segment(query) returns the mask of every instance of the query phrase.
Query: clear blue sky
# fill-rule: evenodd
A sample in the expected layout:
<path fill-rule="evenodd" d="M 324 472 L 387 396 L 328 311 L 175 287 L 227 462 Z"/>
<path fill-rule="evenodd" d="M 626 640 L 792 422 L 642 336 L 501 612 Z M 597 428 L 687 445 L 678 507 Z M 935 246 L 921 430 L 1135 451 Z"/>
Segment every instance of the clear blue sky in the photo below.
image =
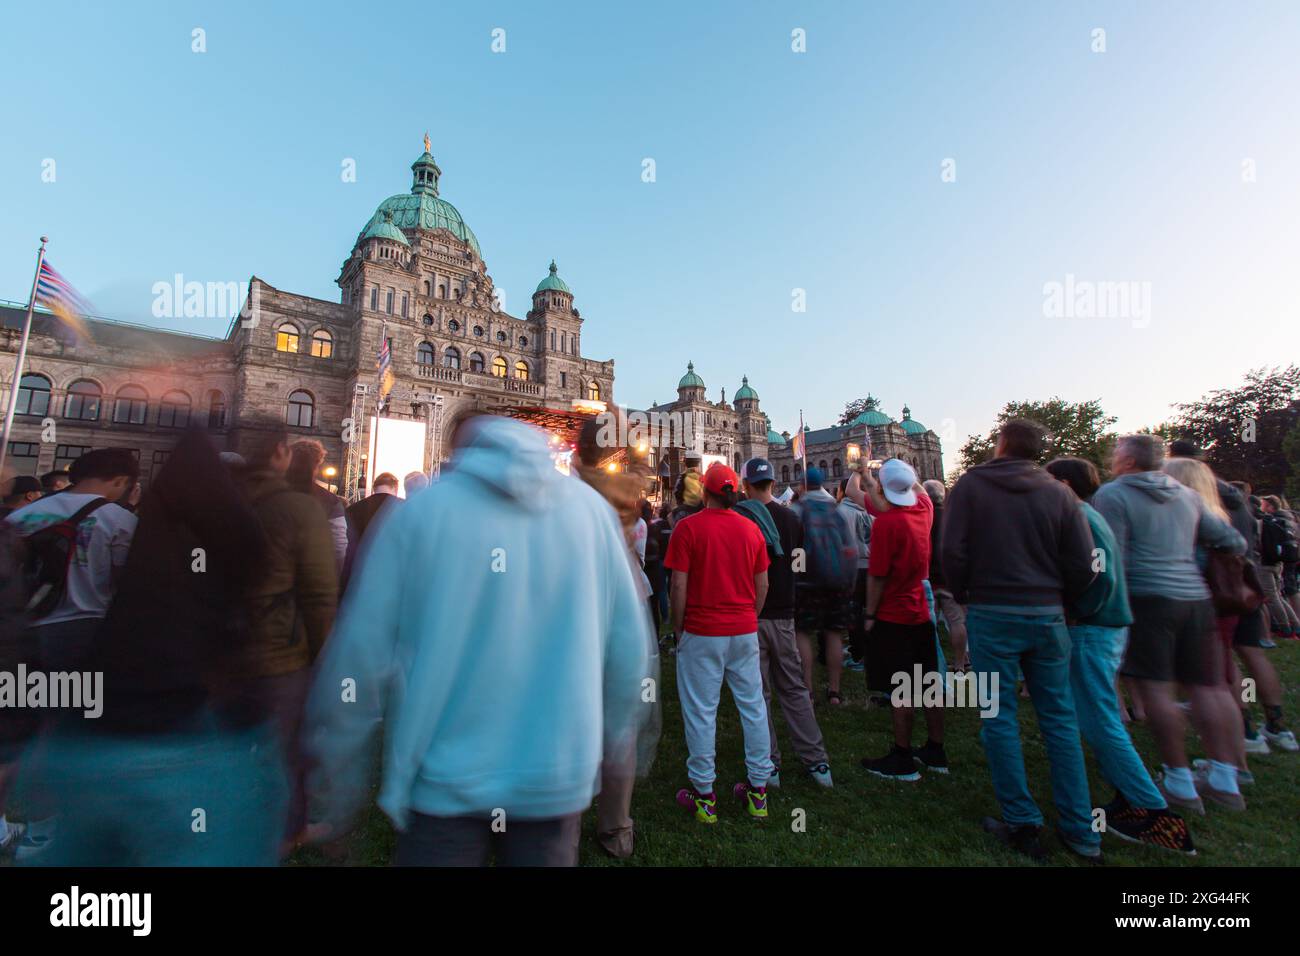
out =
<path fill-rule="evenodd" d="M 584 352 L 617 361 L 616 399 L 636 406 L 669 399 L 690 358 L 715 398 L 747 374 L 778 429 L 793 428 L 801 406 L 813 427 L 830 424 L 846 401 L 872 391 L 896 418 L 903 404 L 944 436 L 949 464 L 966 434 L 985 431 L 1008 399 L 1097 398 L 1128 428 L 1164 421 L 1173 403 L 1234 382 L 1250 367 L 1296 359 L 1300 141 L 1300 3 L 1174 3 L 422 3 L 45 3 L 8 6 L 0 71 L 0 299 L 26 299 L 39 234 L 51 236 L 50 260 L 109 317 L 148 323 L 156 280 L 232 281 L 255 274 L 284 289 L 337 300 L 336 275 L 358 231 L 384 197 L 406 191 L 426 128 L 443 171 L 442 192 L 476 231 L 491 273 L 517 315 L 554 256 L 585 318 Z M 1150 320 L 1045 318 L 1043 285 L 1071 274 L 1081 280 L 1150 282 Z M 224 321 L 170 320 L 167 325 L 221 335 Z M 193 28 L 206 30 L 207 53 L 190 52 Z M 793 28 L 807 30 L 807 53 L 791 52 Z M 341 182 L 343 159 L 356 159 L 358 182 Z M 791 312 L 792 289 L 806 289 L 807 312 Z M 656 160 L 657 182 L 641 182 L 643 158 Z M 506 29 L 506 53 L 490 51 L 495 27 Z M 57 182 L 40 181 L 44 159 L 56 160 Z M 941 182 L 941 162 L 956 160 L 956 182 Z M 1091 52 L 1096 27 L 1106 29 L 1106 53 Z M 1254 161 L 1256 182 L 1242 182 L 1245 159 Z"/>

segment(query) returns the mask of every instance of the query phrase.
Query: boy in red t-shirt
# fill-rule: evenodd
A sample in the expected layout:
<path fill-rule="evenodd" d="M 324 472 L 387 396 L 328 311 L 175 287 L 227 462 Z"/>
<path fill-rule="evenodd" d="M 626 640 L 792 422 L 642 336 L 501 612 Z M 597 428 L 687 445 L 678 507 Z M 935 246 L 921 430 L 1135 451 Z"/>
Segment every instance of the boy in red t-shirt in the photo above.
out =
<path fill-rule="evenodd" d="M 890 459 L 879 469 L 879 479 L 870 471 L 864 472 L 860 481 L 852 480 L 848 490 L 873 516 L 865 615 L 866 667 L 869 690 L 890 695 L 895 744 L 886 756 L 860 761 L 869 772 L 895 780 L 918 781 L 917 763 L 939 774 L 949 772 L 943 745 L 943 712 L 941 706 L 924 706 L 928 738 L 925 746 L 914 752 L 911 745 L 915 703 L 921 700 L 927 681 L 942 680 L 938 667 L 938 645 L 923 585 L 929 571 L 933 506 L 910 465 L 899 459 Z"/>
<path fill-rule="evenodd" d="M 759 662 L 757 614 L 766 599 L 769 560 L 763 534 L 753 522 L 733 511 L 740 482 L 735 472 L 720 462 L 711 465 L 704 477 L 705 507 L 674 525 L 664 565 L 673 572 L 670 592 L 674 632 L 680 635 L 676 656 L 677 684 L 689 754 L 687 768 L 691 787 L 678 791 L 677 802 L 705 824 L 716 824 L 715 769 L 716 716 L 724 679 L 736 703 L 743 727 L 748 781 L 736 784 L 732 793 L 745 801 L 750 816 L 767 817 L 766 784 L 773 771 L 767 714 Z"/>

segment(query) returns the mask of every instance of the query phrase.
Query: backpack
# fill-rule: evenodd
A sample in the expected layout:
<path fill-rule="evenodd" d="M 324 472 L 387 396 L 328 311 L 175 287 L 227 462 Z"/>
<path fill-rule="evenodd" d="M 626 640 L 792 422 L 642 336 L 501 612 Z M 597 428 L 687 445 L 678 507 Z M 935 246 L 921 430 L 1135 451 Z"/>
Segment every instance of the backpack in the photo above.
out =
<path fill-rule="evenodd" d="M 856 576 L 858 550 L 855 542 L 850 539 L 843 519 L 834 502 L 814 497 L 805 497 L 801 502 L 804 537 L 804 548 L 807 558 L 807 568 L 804 583 L 819 588 L 836 591 L 845 591 L 853 586 Z"/>
<path fill-rule="evenodd" d="M 76 550 L 78 524 L 99 508 L 109 503 L 108 499 L 100 497 L 85 505 L 72 515 L 25 536 L 23 543 L 25 552 L 22 571 L 29 597 L 26 609 L 33 621 L 49 615 L 63 600 L 66 594 L 68 570 Z"/>
<path fill-rule="evenodd" d="M 1270 514 L 1263 519 L 1260 547 L 1262 562 L 1266 565 L 1281 563 L 1293 563 L 1300 560 L 1300 548 L 1294 533 L 1287 522 L 1280 515 Z"/>

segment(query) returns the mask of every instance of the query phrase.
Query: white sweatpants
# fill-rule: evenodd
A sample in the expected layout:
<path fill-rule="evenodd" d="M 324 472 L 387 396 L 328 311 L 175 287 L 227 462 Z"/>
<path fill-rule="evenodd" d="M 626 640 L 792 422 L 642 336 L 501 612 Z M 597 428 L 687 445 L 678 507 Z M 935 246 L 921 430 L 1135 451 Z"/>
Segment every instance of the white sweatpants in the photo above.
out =
<path fill-rule="evenodd" d="M 767 715 L 760 669 L 757 633 L 728 636 L 702 636 L 683 631 L 678 644 L 676 658 L 677 685 L 689 755 L 687 762 L 688 779 L 699 793 L 712 793 L 715 779 L 716 717 L 724 679 L 737 705 L 743 728 L 747 775 L 750 784 L 755 787 L 765 786 L 773 771 Z"/>

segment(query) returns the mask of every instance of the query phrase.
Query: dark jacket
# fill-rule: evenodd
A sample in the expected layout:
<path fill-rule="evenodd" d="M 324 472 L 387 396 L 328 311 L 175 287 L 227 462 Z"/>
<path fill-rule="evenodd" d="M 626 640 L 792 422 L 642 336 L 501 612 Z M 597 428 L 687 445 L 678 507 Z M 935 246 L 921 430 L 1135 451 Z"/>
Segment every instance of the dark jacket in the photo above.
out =
<path fill-rule="evenodd" d="M 1220 479 L 1216 479 L 1217 487 L 1221 502 L 1227 512 L 1233 528 L 1245 539 L 1246 545 L 1245 557 L 1257 566 L 1260 562 L 1259 547 L 1259 521 L 1252 515 L 1245 494 L 1231 484 Z"/>
<path fill-rule="evenodd" d="M 1071 491 L 1028 459 L 999 458 L 967 470 L 948 495 L 941 539 L 943 569 L 949 590 L 961 604 L 1063 608 L 1074 603 L 1091 585 L 1094 542 L 1086 519 Z"/>
<path fill-rule="evenodd" d="M 358 543 L 365 535 L 367 529 L 381 509 L 401 501 L 396 495 L 379 492 L 370 495 L 347 507 L 346 515 L 355 533 Z"/>
<path fill-rule="evenodd" d="M 141 500 L 137 528 L 102 630 L 93 669 L 104 672 L 104 712 L 93 729 L 111 732 L 163 732 L 181 727 L 226 693 L 238 664 L 238 655 L 248 633 L 244 609 L 248 589 L 258 576 L 264 548 L 258 523 L 204 431 L 191 430 L 183 437 Z"/>
<path fill-rule="evenodd" d="M 312 665 L 333 625 L 337 602 L 338 577 L 329 525 L 322 509 L 310 495 L 292 490 L 284 479 L 267 473 L 254 473 L 248 477 L 248 495 L 268 542 L 263 570 L 253 585 L 249 601 L 251 628 L 247 665 L 248 676 L 278 676 Z"/>
<path fill-rule="evenodd" d="M 929 569 L 929 580 L 933 590 L 947 590 L 947 584 L 943 572 L 941 552 L 942 540 L 942 527 L 945 510 L 945 505 L 943 501 L 932 501 L 934 512 L 930 532 L 931 554 Z"/>

